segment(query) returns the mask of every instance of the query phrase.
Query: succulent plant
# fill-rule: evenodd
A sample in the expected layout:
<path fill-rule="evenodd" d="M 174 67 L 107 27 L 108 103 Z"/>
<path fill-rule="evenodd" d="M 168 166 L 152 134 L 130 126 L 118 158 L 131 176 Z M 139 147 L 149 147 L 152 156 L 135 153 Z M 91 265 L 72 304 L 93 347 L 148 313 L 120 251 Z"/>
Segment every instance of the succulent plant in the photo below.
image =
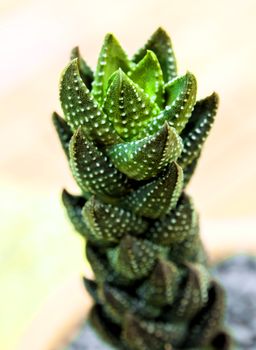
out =
<path fill-rule="evenodd" d="M 170 38 L 163 29 L 159 28 L 139 51 L 130 59 L 112 34 L 106 35 L 95 72 L 91 70 L 82 57 L 77 47 L 72 50 L 70 62 L 62 74 L 60 85 L 60 99 L 65 119 L 61 118 L 57 113 L 53 113 L 53 120 L 62 145 L 68 159 L 72 173 L 81 191 L 80 195 L 73 195 L 63 190 L 63 201 L 69 217 L 75 228 L 86 240 L 86 255 L 94 273 L 95 280 L 84 279 L 84 283 L 95 302 L 90 314 L 91 323 L 104 339 L 118 349 L 143 350 L 169 350 L 174 349 L 207 350 L 230 350 L 231 343 L 229 335 L 223 328 L 223 318 L 225 306 L 225 294 L 222 288 L 212 277 L 207 262 L 207 258 L 199 234 L 198 216 L 191 199 L 184 191 L 195 169 L 204 143 L 214 120 L 219 99 L 216 93 L 196 102 L 197 80 L 190 72 L 177 76 L 176 62 Z"/>

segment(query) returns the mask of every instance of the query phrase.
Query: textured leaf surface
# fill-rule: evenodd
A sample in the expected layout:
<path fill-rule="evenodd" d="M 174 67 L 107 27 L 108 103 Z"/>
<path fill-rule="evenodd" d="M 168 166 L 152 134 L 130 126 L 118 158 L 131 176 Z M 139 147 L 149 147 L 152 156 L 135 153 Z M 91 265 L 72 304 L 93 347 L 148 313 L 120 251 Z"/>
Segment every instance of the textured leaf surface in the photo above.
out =
<path fill-rule="evenodd" d="M 199 310 L 207 303 L 208 299 L 208 291 L 210 280 L 209 272 L 202 264 L 197 264 L 187 263 L 185 265 L 187 269 L 187 276 L 183 284 L 181 284 L 177 300 L 176 301 L 173 306 L 173 313 L 175 314 L 175 318 L 182 320 L 187 320 L 192 319 Z"/>
<path fill-rule="evenodd" d="M 100 104 L 102 103 L 107 90 L 108 85 L 108 81 L 111 76 L 114 72 L 120 68 L 125 72 L 126 72 L 130 69 L 131 65 L 128 59 L 127 55 L 120 45 L 116 38 L 111 34 L 107 34 L 104 41 L 99 57 L 94 79 L 92 91 L 93 95 Z"/>
<path fill-rule="evenodd" d="M 83 216 L 96 240 L 106 240 L 106 242 L 118 242 L 124 234 L 133 234 L 135 235 L 143 233 L 146 229 L 148 225 L 147 222 L 142 219 L 131 212 L 117 206 L 114 206 L 110 204 L 105 204 L 98 200 L 93 196 L 86 204 L 83 209 Z"/>
<path fill-rule="evenodd" d="M 147 318 L 154 318 L 160 315 L 161 310 L 159 308 L 146 304 L 145 300 L 132 296 L 119 288 L 116 288 L 105 283 L 102 289 L 102 303 L 104 306 L 109 317 L 115 322 L 121 324 L 123 320 L 124 314 L 128 312 L 133 312 Z"/>
<path fill-rule="evenodd" d="M 189 334 L 186 341 L 186 345 L 193 346 L 205 346 L 215 337 L 219 330 L 216 326 L 222 323 L 224 316 L 224 312 L 223 314 L 225 300 L 224 291 L 214 280 L 209 291 L 209 300 L 206 306 L 201 310 L 198 313 L 191 322 L 189 329 Z"/>
<path fill-rule="evenodd" d="M 141 320 L 133 314 L 126 315 L 124 326 L 123 335 L 128 345 L 133 349 L 138 350 L 149 350 L 147 349 L 161 350 L 165 349 L 170 350 L 175 349 L 181 342 L 184 335 L 185 335 L 186 327 L 184 323 L 179 323 L 173 324 L 158 322 L 143 320 Z"/>
<path fill-rule="evenodd" d="M 53 123 L 57 132 L 58 135 L 63 149 L 67 157 L 69 158 L 69 145 L 71 138 L 73 134 L 70 128 L 63 118 L 62 119 L 55 111 L 52 116 Z"/>
<path fill-rule="evenodd" d="M 117 284 L 119 286 L 126 286 L 131 284 L 131 280 L 127 279 L 119 274 L 113 269 L 109 263 L 105 253 L 103 252 L 101 247 L 97 247 L 89 242 L 87 242 L 86 247 L 86 256 L 91 266 L 95 276 L 97 282 L 101 283 L 101 284 L 105 282 L 113 284 Z"/>
<path fill-rule="evenodd" d="M 80 76 L 77 59 L 74 59 L 63 72 L 60 84 L 60 100 L 65 116 L 67 122 L 73 131 L 77 130 L 79 126 L 83 126 L 88 136 L 102 144 L 110 144 L 121 141 L 108 119 L 101 110 L 97 103 L 93 99 L 88 89 Z"/>
<path fill-rule="evenodd" d="M 70 145 L 70 163 L 73 174 L 78 184 L 83 191 L 90 192 L 102 196 L 119 196 L 127 191 L 127 180 L 124 175 L 119 172 L 109 160 L 85 135 L 79 127 L 73 136 Z"/>
<path fill-rule="evenodd" d="M 116 248 L 109 250 L 108 253 L 110 263 L 115 270 L 122 275 L 127 278 L 135 280 L 147 276 L 153 267 L 156 261 L 156 258 L 160 251 L 158 247 L 149 241 L 140 239 L 127 235 L 121 239 L 120 245 Z"/>
<path fill-rule="evenodd" d="M 86 237 L 91 234 L 88 226 L 86 222 L 83 220 L 82 213 L 82 209 L 86 201 L 84 197 L 80 196 L 76 196 L 72 195 L 65 190 L 63 190 L 62 195 L 62 200 L 65 207 L 70 220 L 76 230 L 81 234 Z"/>
<path fill-rule="evenodd" d="M 155 103 L 150 101 L 150 99 L 139 86 L 132 81 L 120 68 L 111 79 L 111 83 L 108 89 L 105 101 L 103 107 L 104 112 L 107 114 L 115 129 L 122 139 L 127 141 L 140 138 L 145 137 L 144 126 L 154 119 L 152 118 L 159 113 L 159 108 Z"/>
<path fill-rule="evenodd" d="M 162 117 L 170 122 L 176 129 L 179 134 L 182 131 L 187 123 L 191 115 L 196 99 L 197 86 L 196 79 L 193 74 L 188 72 L 186 75 L 177 78 L 165 85 L 165 89 L 167 94 L 167 105 L 165 109 L 162 114 Z"/>
<path fill-rule="evenodd" d="M 184 168 L 192 163 L 196 159 L 199 157 L 202 147 L 208 135 L 211 128 L 217 111 L 218 103 L 218 97 L 216 93 L 213 93 L 212 95 L 196 103 L 194 110 L 188 123 L 183 131 L 181 135 L 184 145 L 183 151 L 179 160 L 179 164 Z"/>
<path fill-rule="evenodd" d="M 168 210 L 175 207 L 179 197 L 182 190 L 183 178 L 183 173 L 181 168 L 174 162 L 165 170 L 154 180 L 140 187 L 136 190 L 124 197 L 122 204 L 139 215 L 151 218 L 157 218 L 163 215 L 165 215 Z"/>
<path fill-rule="evenodd" d="M 190 236 L 196 233 L 195 229 L 197 225 L 197 216 L 191 199 L 188 195 L 183 194 L 174 210 L 170 211 L 170 212 L 160 219 L 155 221 L 149 231 L 147 236 L 154 242 L 158 244 L 167 245 L 171 245 L 177 242 L 182 242 Z"/>
<path fill-rule="evenodd" d="M 167 82 L 172 79 L 176 77 L 177 73 L 176 61 L 172 47 L 171 41 L 168 35 L 162 28 L 158 28 L 148 41 L 143 48 L 138 51 L 134 56 L 133 61 L 138 62 L 143 58 L 148 50 L 153 51 L 156 55 L 160 64 L 165 82 Z"/>
<path fill-rule="evenodd" d="M 155 266 L 148 280 L 145 281 L 140 287 L 138 291 L 139 295 L 148 302 L 153 305 L 162 306 L 173 303 L 174 299 L 177 289 L 179 281 L 179 272 L 177 267 L 171 262 L 163 260 L 159 260 Z"/>
<path fill-rule="evenodd" d="M 142 60 L 136 65 L 129 75 L 130 79 L 140 86 L 144 91 L 144 92 L 150 96 L 151 100 L 156 102 L 161 107 L 164 101 L 163 97 L 164 89 L 164 84 L 162 71 L 158 60 L 156 56 L 153 51 L 148 50 L 146 54 Z"/>
<path fill-rule="evenodd" d="M 139 140 L 115 145 L 108 148 L 107 153 L 117 169 L 128 176 L 130 178 L 138 180 L 145 180 L 156 176 L 170 162 L 177 160 L 182 150 L 182 141 L 177 132 L 166 123 L 155 135 L 151 135 Z"/>
<path fill-rule="evenodd" d="M 93 80 L 93 72 L 82 57 L 81 58 L 80 52 L 78 47 L 77 46 L 73 48 L 71 52 L 70 59 L 73 60 L 77 58 L 78 65 L 79 69 L 80 75 L 83 81 L 89 90 L 91 88 Z"/>

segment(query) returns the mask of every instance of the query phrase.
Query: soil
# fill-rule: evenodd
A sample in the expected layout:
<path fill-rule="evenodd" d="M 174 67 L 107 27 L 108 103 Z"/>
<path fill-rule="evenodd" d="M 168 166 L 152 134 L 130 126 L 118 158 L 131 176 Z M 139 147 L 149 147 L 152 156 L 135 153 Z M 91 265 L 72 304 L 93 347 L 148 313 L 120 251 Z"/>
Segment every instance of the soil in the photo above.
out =
<path fill-rule="evenodd" d="M 256 257 L 244 255 L 240 255 L 228 259 L 220 263 L 214 267 L 213 272 L 214 276 L 219 280 L 226 290 L 227 294 L 227 308 L 226 323 L 233 337 L 237 348 L 243 350 L 256 350 Z M 114 350 L 112 348 L 102 342 L 86 322 L 82 327 L 79 333 L 66 350 Z"/>

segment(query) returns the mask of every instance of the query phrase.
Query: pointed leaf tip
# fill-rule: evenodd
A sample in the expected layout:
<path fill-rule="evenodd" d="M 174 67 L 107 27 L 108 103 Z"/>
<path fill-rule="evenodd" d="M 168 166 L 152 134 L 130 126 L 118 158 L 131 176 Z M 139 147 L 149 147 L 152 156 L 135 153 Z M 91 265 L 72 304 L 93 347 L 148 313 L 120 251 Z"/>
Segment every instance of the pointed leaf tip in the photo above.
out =
<path fill-rule="evenodd" d="M 70 57 L 71 60 L 76 59 L 77 59 L 79 70 L 83 81 L 88 88 L 89 89 L 91 89 L 93 78 L 93 72 L 90 67 L 89 67 L 85 61 L 81 56 L 80 51 L 78 46 L 77 46 L 73 48 L 71 52 Z"/>
<path fill-rule="evenodd" d="M 146 54 L 131 71 L 129 77 L 144 90 L 144 92 L 150 96 L 151 100 L 156 102 L 160 106 L 162 106 L 164 102 L 163 96 L 164 90 L 163 88 L 164 84 L 162 70 L 156 55 L 153 51 L 147 50 Z"/>
<path fill-rule="evenodd" d="M 55 112 L 53 112 L 52 116 L 52 120 L 55 128 L 59 137 L 62 147 L 68 159 L 69 159 L 69 144 L 73 134 L 71 129 L 64 119 L 63 119 Z"/>
<path fill-rule="evenodd" d="M 143 48 L 142 48 L 134 55 L 133 60 L 137 64 L 145 55 L 147 50 L 152 50 L 156 55 L 160 64 L 163 73 L 164 81 L 167 82 L 177 76 L 177 68 L 176 61 L 172 46 L 171 40 L 165 30 L 159 27 L 153 34 L 147 42 Z"/>
<path fill-rule="evenodd" d="M 159 112 L 158 106 L 150 100 L 149 96 L 147 96 L 141 88 L 130 79 L 122 69 L 118 69 L 111 78 L 111 83 L 108 89 L 106 97 L 103 106 L 103 110 L 113 125 L 116 131 L 122 139 L 128 141 L 141 138 L 147 135 L 146 131 L 144 130 L 144 126 L 148 124 Z"/>
<path fill-rule="evenodd" d="M 82 211 L 83 216 L 96 240 L 108 242 L 118 243 L 120 239 L 123 235 L 127 233 L 131 233 L 135 235 L 143 233 L 146 229 L 148 225 L 146 221 L 131 212 L 110 204 L 106 204 L 98 200 L 93 196 L 88 201 L 84 207 Z"/>
<path fill-rule="evenodd" d="M 130 178 L 137 180 L 143 180 L 155 177 L 158 174 L 163 170 L 165 166 L 178 158 L 181 153 L 183 145 L 181 139 L 174 128 L 171 128 L 166 122 L 161 129 L 156 134 L 148 136 L 140 140 L 118 144 L 108 148 L 107 152 L 117 169 L 128 176 Z M 147 152 L 147 157 L 145 157 L 145 152 Z"/>
<path fill-rule="evenodd" d="M 195 105 L 194 109 L 190 118 L 185 128 L 182 132 L 181 136 L 183 140 L 184 147 L 178 163 L 182 166 L 185 171 L 194 163 L 196 163 L 200 156 L 202 148 L 206 140 L 215 118 L 218 106 L 219 99 L 217 94 L 213 92 L 213 94 L 209 96 L 202 100 L 198 101 Z M 196 168 L 194 167 L 190 173 L 190 177 Z"/>
<path fill-rule="evenodd" d="M 88 192 L 102 196 L 107 198 L 108 196 L 113 197 L 117 197 L 125 193 L 128 189 L 127 178 L 116 169 L 113 164 L 92 141 L 89 140 L 80 127 L 73 136 L 70 143 L 70 159 L 71 169 L 78 184 L 82 190 Z"/>
<path fill-rule="evenodd" d="M 89 138 L 95 140 L 101 144 L 112 144 L 119 141 L 120 139 L 113 129 L 111 124 L 98 105 L 93 99 L 88 89 L 81 78 L 78 65 L 78 58 L 72 60 L 63 72 L 60 84 L 60 99 L 65 118 L 70 127 L 74 132 L 80 126 L 82 126 Z"/>
<path fill-rule="evenodd" d="M 105 95 L 107 90 L 108 84 L 109 79 L 114 72 L 120 68 L 126 73 L 130 68 L 130 62 L 127 55 L 116 38 L 110 33 L 105 36 L 104 42 L 99 56 L 93 84 L 92 93 L 96 100 L 101 104 L 102 104 Z"/>
<path fill-rule="evenodd" d="M 177 163 L 173 162 L 155 179 L 145 185 L 143 185 L 126 196 L 124 198 L 122 204 L 139 215 L 154 219 L 159 217 L 165 215 L 170 209 L 175 207 L 181 193 L 182 189 L 183 179 L 183 174 L 182 169 Z"/>

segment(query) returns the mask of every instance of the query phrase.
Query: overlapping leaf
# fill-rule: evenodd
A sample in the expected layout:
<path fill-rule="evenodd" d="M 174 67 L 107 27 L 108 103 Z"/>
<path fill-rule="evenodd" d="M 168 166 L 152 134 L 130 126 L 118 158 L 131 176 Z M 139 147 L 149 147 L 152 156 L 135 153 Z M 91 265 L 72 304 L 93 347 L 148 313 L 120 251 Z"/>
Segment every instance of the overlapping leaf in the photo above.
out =
<path fill-rule="evenodd" d="M 160 254 L 160 250 L 158 246 L 154 244 L 149 241 L 127 235 L 122 238 L 118 247 L 108 250 L 109 261 L 111 265 L 118 273 L 127 278 L 134 280 L 147 276 L 152 269 L 156 261 L 157 256 Z"/>
<path fill-rule="evenodd" d="M 120 69 L 115 72 L 111 79 L 111 83 L 108 89 L 106 97 L 104 101 L 103 108 L 104 113 L 107 114 L 109 119 L 112 123 L 115 130 L 122 139 L 128 141 L 141 138 L 146 136 L 144 129 L 147 124 L 159 113 L 159 107 L 153 102 L 150 99 L 140 87 L 136 84 Z"/>
<path fill-rule="evenodd" d="M 101 197 L 110 196 L 115 197 L 125 193 L 128 189 L 126 177 L 118 171 L 110 161 L 87 137 L 80 127 L 74 134 L 71 140 L 70 147 L 70 162 L 73 175 L 81 189 L 86 192 L 88 191 Z"/>
<path fill-rule="evenodd" d="M 175 207 L 179 197 L 182 190 L 183 178 L 183 173 L 181 168 L 174 161 L 156 179 L 140 187 L 123 198 L 122 204 L 139 215 L 151 218 L 157 218 L 164 215 L 171 209 Z"/>
<path fill-rule="evenodd" d="M 96 101 L 92 97 L 88 89 L 85 85 L 80 75 L 78 64 L 78 60 L 74 59 L 63 72 L 60 84 L 60 100 L 65 116 L 67 122 L 73 131 L 77 130 L 80 125 L 85 129 L 88 136 L 92 139 L 97 141 L 102 144 L 112 144 L 120 141 L 120 139 L 113 128 L 106 115 L 101 110 Z"/>
<path fill-rule="evenodd" d="M 146 350 L 151 349 L 158 350 L 169 349 L 171 350 L 177 348 L 181 343 L 186 331 L 186 327 L 185 323 L 175 323 L 175 324 L 159 322 L 150 320 L 144 320 L 132 314 L 128 314 L 125 319 L 123 331 L 123 336 L 131 349 L 138 350 Z"/>
<path fill-rule="evenodd" d="M 179 282 L 179 276 L 180 274 L 177 267 L 171 262 L 163 260 L 159 260 L 156 264 L 151 274 L 147 280 L 140 286 L 137 293 L 151 305 L 163 306 L 168 304 L 172 304 L 176 295 L 177 290 Z"/>
<path fill-rule="evenodd" d="M 131 63 L 130 63 L 126 54 L 115 37 L 111 34 L 107 34 L 104 41 L 99 57 L 94 79 L 93 83 L 92 94 L 100 104 L 102 103 L 108 87 L 109 79 L 114 72 L 120 68 L 126 73 L 131 67 Z"/>
<path fill-rule="evenodd" d="M 194 206 L 190 197 L 184 194 L 180 198 L 176 208 L 165 215 L 165 216 L 154 222 L 149 231 L 147 235 L 152 241 L 162 245 L 172 245 L 175 243 L 180 243 L 184 241 L 191 235 L 196 234 L 197 216 L 195 212 Z"/>
<path fill-rule="evenodd" d="M 213 123 L 216 113 L 218 105 L 218 97 L 216 93 L 214 93 L 206 98 L 197 102 L 194 109 L 190 119 L 188 123 L 182 133 L 181 136 L 183 140 L 184 148 L 181 155 L 179 160 L 179 164 L 184 168 L 191 164 L 195 160 L 199 157 L 202 147 L 207 137 Z"/>
<path fill-rule="evenodd" d="M 173 127 L 172 129 L 167 123 L 154 135 L 151 135 L 139 140 L 119 144 L 112 146 L 107 149 L 107 153 L 117 169 L 128 176 L 130 178 L 138 180 L 145 180 L 156 176 L 167 165 L 178 158 L 182 150 L 182 143 L 181 139 Z M 148 155 L 145 157 L 145 153 Z"/>
<path fill-rule="evenodd" d="M 72 131 L 68 125 L 65 121 L 65 120 L 60 117 L 55 111 L 52 116 L 53 123 L 54 125 L 58 135 L 63 149 L 67 157 L 68 159 L 69 157 L 69 144 L 73 134 Z"/>
<path fill-rule="evenodd" d="M 140 217 L 131 212 L 119 207 L 110 204 L 106 204 L 98 200 L 94 197 L 87 201 L 87 202 L 83 209 L 83 218 L 86 222 L 95 238 L 95 240 L 110 242 L 115 242 L 117 243 L 124 234 L 131 234 L 138 235 L 142 233 L 147 229 L 148 223 Z"/>
<path fill-rule="evenodd" d="M 77 46 L 72 49 L 71 54 L 70 56 L 71 60 L 77 59 L 78 66 L 81 78 L 89 90 L 91 88 L 93 80 L 93 72 L 90 67 L 89 67 L 85 61 L 81 56 L 79 48 Z"/>
<path fill-rule="evenodd" d="M 76 196 L 72 195 L 65 190 L 63 190 L 62 195 L 62 200 L 65 207 L 67 211 L 68 216 L 74 227 L 80 234 L 87 238 L 90 236 L 90 230 L 87 224 L 83 219 L 82 214 L 82 209 L 85 204 L 86 200 L 83 196 Z"/>
<path fill-rule="evenodd" d="M 164 87 L 163 74 L 158 60 L 156 56 L 153 51 L 148 50 L 146 54 L 130 73 L 129 75 L 130 79 L 140 86 L 144 91 L 144 92 L 150 96 L 151 100 L 156 102 L 160 106 L 162 106 L 164 102 L 163 93 L 164 95 Z"/>
<path fill-rule="evenodd" d="M 139 50 L 134 56 L 133 61 L 138 62 L 143 58 L 148 50 L 153 51 L 156 55 L 160 64 L 165 82 L 167 82 L 177 76 L 177 69 L 175 56 L 173 50 L 171 41 L 168 35 L 162 28 L 158 28 L 153 34 L 144 47 Z"/>

